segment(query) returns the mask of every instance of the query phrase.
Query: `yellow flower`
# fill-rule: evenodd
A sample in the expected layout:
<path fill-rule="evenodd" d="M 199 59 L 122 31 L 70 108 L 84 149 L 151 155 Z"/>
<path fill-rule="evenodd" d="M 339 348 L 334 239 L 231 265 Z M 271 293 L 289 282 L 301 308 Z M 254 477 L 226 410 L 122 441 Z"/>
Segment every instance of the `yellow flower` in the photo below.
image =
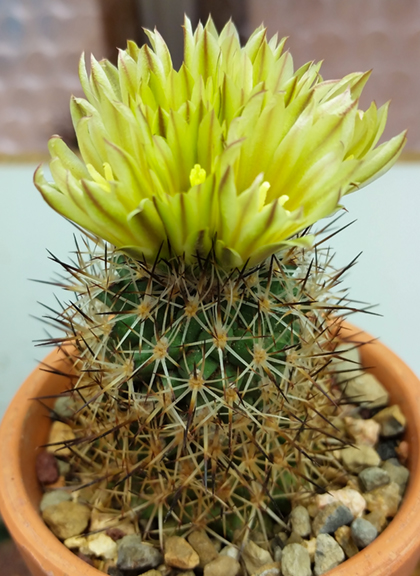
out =
<path fill-rule="evenodd" d="M 342 196 L 361 187 L 387 170 L 395 162 L 405 143 L 405 132 L 378 146 L 386 122 L 388 103 L 378 109 L 374 103 L 364 112 L 358 109 L 358 100 L 370 73 L 354 73 L 333 81 L 323 81 L 319 73 L 320 63 L 309 63 L 294 71 L 291 54 L 283 51 L 285 40 L 268 39 L 264 27 L 258 28 L 242 48 L 234 24 L 228 23 L 219 36 L 211 20 L 194 31 L 186 17 L 184 28 L 185 45 L 184 62 L 178 71 L 174 70 L 167 46 L 158 32 L 147 32 L 152 48 L 129 42 L 126 50 L 119 52 L 118 68 L 105 60 L 98 62 L 92 56 L 90 77 L 82 57 L 80 64 L 80 79 L 87 99 L 71 98 L 71 112 L 82 159 L 77 156 L 56 136 L 50 140 L 52 182 L 47 182 L 40 166 L 35 175 L 35 183 L 47 202 L 61 214 L 134 256 L 152 261 L 158 256 L 183 255 L 188 261 L 213 249 L 219 262 L 226 267 L 256 264 L 288 243 L 308 242 L 311 238 L 292 239 L 295 234 L 336 210 Z"/>

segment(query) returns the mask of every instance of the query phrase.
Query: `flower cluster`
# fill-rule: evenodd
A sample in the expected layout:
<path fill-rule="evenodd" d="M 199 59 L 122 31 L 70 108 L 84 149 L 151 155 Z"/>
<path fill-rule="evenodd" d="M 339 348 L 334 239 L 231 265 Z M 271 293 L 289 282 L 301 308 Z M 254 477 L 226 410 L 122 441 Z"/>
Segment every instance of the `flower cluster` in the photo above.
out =
<path fill-rule="evenodd" d="M 370 73 L 352 73 L 339 80 L 323 81 L 319 73 L 320 63 L 309 63 L 294 71 L 291 54 L 283 50 L 285 39 L 279 42 L 276 36 L 268 40 L 264 27 L 257 29 L 242 48 L 234 24 L 228 23 L 219 35 L 211 20 L 193 30 L 187 17 L 184 26 L 185 46 L 183 64 L 178 71 L 174 69 L 167 46 L 158 32 L 147 32 L 152 48 L 129 42 L 126 50 L 119 52 L 118 68 L 106 60 L 99 62 L 92 58 L 90 76 L 82 57 L 79 76 L 87 99 L 71 98 L 71 113 L 78 140 L 81 159 L 56 136 L 50 140 L 52 182 L 47 182 L 40 166 L 35 175 L 35 183 L 48 203 L 61 214 L 133 256 L 151 262 L 158 256 L 182 255 L 187 261 L 212 250 L 220 264 L 226 268 L 255 265 L 280 249 L 284 244 L 309 242 L 309 237 L 296 238 L 296 234 L 337 209 L 342 196 L 362 186 L 385 171 L 395 162 L 406 140 L 403 133 L 378 146 L 378 141 L 385 127 L 388 105 L 377 108 L 374 102 L 366 111 L 358 110 L 358 100 Z"/>

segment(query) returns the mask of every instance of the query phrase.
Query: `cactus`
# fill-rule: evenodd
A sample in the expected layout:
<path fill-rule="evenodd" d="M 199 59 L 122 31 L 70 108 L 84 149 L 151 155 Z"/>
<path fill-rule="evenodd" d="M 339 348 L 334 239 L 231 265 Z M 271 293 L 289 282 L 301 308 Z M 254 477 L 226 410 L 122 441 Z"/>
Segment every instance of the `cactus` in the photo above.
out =
<path fill-rule="evenodd" d="M 232 22 L 218 35 L 211 21 L 193 32 L 187 18 L 185 24 L 185 61 L 179 72 L 173 70 L 168 49 L 157 32 L 148 32 L 153 49 L 129 43 L 126 51 L 120 51 L 119 68 L 93 59 L 90 79 L 81 60 L 80 78 L 88 100 L 72 99 L 72 113 L 82 158 L 71 152 L 58 136 L 50 140 L 52 182 L 47 182 L 39 168 L 34 181 L 49 204 L 88 232 L 73 264 L 62 264 L 71 278 L 63 285 L 77 297 L 59 312 L 56 321 L 65 334 L 52 340 L 70 354 L 74 367 L 72 397 L 77 407 L 72 421 L 77 440 L 70 442 L 74 487 L 94 487 L 93 504 L 142 519 L 145 536 L 162 540 L 166 530 L 201 527 L 222 538 L 246 538 L 254 527 L 266 535 L 270 523 L 284 524 L 283 513 L 289 499 L 328 485 L 326 469 L 341 471 L 331 449 L 348 441 L 336 428 L 333 421 L 342 400 L 334 385 L 330 363 L 336 340 L 337 312 L 351 309 L 347 296 L 336 289 L 343 271 L 332 268 L 330 251 L 309 234 L 309 225 L 338 209 L 340 197 L 370 181 L 395 161 L 405 141 L 404 133 L 375 148 L 385 125 L 387 107 L 357 110 L 357 102 L 368 75 L 355 73 L 335 82 L 322 82 L 317 64 L 309 64 L 294 72 L 289 52 L 282 53 L 284 41 L 268 40 L 261 26 L 242 49 Z"/>

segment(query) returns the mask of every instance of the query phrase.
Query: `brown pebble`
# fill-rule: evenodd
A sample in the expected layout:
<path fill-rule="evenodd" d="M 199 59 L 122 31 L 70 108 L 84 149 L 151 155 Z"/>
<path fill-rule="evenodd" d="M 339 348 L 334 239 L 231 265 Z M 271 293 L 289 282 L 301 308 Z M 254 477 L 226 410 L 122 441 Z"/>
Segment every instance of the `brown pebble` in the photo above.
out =
<path fill-rule="evenodd" d="M 72 452 L 65 444 L 70 442 L 75 439 L 75 435 L 72 429 L 69 425 L 59 421 L 54 421 L 52 424 L 48 440 L 48 444 L 52 444 L 46 447 L 47 451 L 53 454 L 56 454 L 61 457 L 71 456 Z"/>
<path fill-rule="evenodd" d="M 367 493 L 363 494 L 367 504 L 367 509 L 372 512 L 376 510 L 380 512 L 387 517 L 394 517 L 397 512 L 401 501 L 401 497 L 398 484 L 392 482 L 388 484 L 377 488 Z"/>
<path fill-rule="evenodd" d="M 336 530 L 334 534 L 335 538 L 337 542 L 341 547 L 344 551 L 348 559 L 357 554 L 359 551 L 356 545 L 353 540 L 351 533 L 351 528 L 348 526 L 342 526 Z"/>
<path fill-rule="evenodd" d="M 51 484 L 57 481 L 59 477 L 59 471 L 57 462 L 53 454 L 43 451 L 38 453 L 36 459 L 36 472 L 38 480 L 42 484 Z"/>
<path fill-rule="evenodd" d="M 115 541 L 117 541 L 121 539 L 127 534 L 120 529 L 116 527 L 113 528 L 111 528 L 107 529 L 105 533 L 111 538 Z"/>
<path fill-rule="evenodd" d="M 66 481 L 64 476 L 59 476 L 57 480 L 54 483 L 48 484 L 48 489 L 51 490 L 55 490 L 60 488 L 64 488 L 66 485 Z"/>
<path fill-rule="evenodd" d="M 194 549 L 198 555 L 200 559 L 199 567 L 203 569 L 205 565 L 213 560 L 218 557 L 218 553 L 213 543 L 205 531 L 201 530 L 197 530 L 188 535 L 188 542 Z"/>
<path fill-rule="evenodd" d="M 76 536 L 84 532 L 88 525 L 90 517 L 90 511 L 87 506 L 71 501 L 64 501 L 48 507 L 42 512 L 42 516 L 45 522 L 56 536 L 62 540 L 65 540 L 73 536 Z"/>
<path fill-rule="evenodd" d="M 233 558 L 229 556 L 224 555 L 220 555 L 204 567 L 204 576 L 237 576 L 241 568 L 239 562 Z"/>
<path fill-rule="evenodd" d="M 405 464 L 407 460 L 409 453 L 409 445 L 407 441 L 404 440 L 400 442 L 400 444 L 394 449 L 397 454 L 400 463 Z"/>
<path fill-rule="evenodd" d="M 77 557 L 78 557 L 85 562 L 91 566 L 94 567 L 94 564 L 93 559 L 79 551 L 79 552 L 76 553 Z"/>
<path fill-rule="evenodd" d="M 185 570 L 194 569 L 199 565 L 200 559 L 198 555 L 191 545 L 183 537 L 173 536 L 166 540 L 164 557 L 165 563 L 172 567 Z"/>
<path fill-rule="evenodd" d="M 255 572 L 254 572 L 252 576 L 281 576 L 281 562 L 274 562 L 266 564 L 259 569 Z"/>
<path fill-rule="evenodd" d="M 384 530 L 388 523 L 386 516 L 383 511 L 378 509 L 379 510 L 374 510 L 365 516 L 364 518 L 372 524 L 376 529 L 379 534 Z"/>

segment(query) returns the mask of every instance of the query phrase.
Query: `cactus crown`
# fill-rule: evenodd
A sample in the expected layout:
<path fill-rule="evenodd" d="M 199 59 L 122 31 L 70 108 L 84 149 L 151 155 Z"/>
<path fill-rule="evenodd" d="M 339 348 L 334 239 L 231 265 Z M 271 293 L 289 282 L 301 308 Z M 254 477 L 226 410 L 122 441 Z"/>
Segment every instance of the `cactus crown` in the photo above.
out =
<path fill-rule="evenodd" d="M 71 111 L 82 159 L 72 153 L 58 136 L 50 140 L 52 182 L 46 182 L 40 167 L 35 176 L 35 183 L 48 203 L 57 211 L 131 255 L 154 262 L 158 253 L 165 258 L 175 254 L 191 261 L 197 253 L 205 257 L 212 248 L 218 263 L 227 268 L 256 265 L 288 243 L 309 243 L 309 238 L 290 239 L 298 232 L 336 210 L 342 196 L 362 186 L 390 167 L 402 149 L 405 139 L 404 133 L 376 147 L 385 126 L 388 104 L 378 108 L 373 102 L 366 113 L 358 109 L 358 99 L 370 73 L 352 73 L 339 80 L 323 81 L 319 73 L 320 63 L 309 63 L 294 71 L 291 53 L 283 51 L 285 40 L 269 39 L 263 26 L 254 32 L 244 47 L 240 46 L 238 33 L 230 21 L 219 35 L 210 19 L 194 31 L 187 17 L 184 25 L 185 47 L 184 61 L 179 71 L 174 70 L 168 48 L 159 33 L 147 31 L 152 48 L 129 42 L 126 50 L 120 51 L 118 69 L 106 60 L 99 62 L 92 57 L 90 77 L 82 57 L 79 76 L 87 99 L 72 98 Z"/>

